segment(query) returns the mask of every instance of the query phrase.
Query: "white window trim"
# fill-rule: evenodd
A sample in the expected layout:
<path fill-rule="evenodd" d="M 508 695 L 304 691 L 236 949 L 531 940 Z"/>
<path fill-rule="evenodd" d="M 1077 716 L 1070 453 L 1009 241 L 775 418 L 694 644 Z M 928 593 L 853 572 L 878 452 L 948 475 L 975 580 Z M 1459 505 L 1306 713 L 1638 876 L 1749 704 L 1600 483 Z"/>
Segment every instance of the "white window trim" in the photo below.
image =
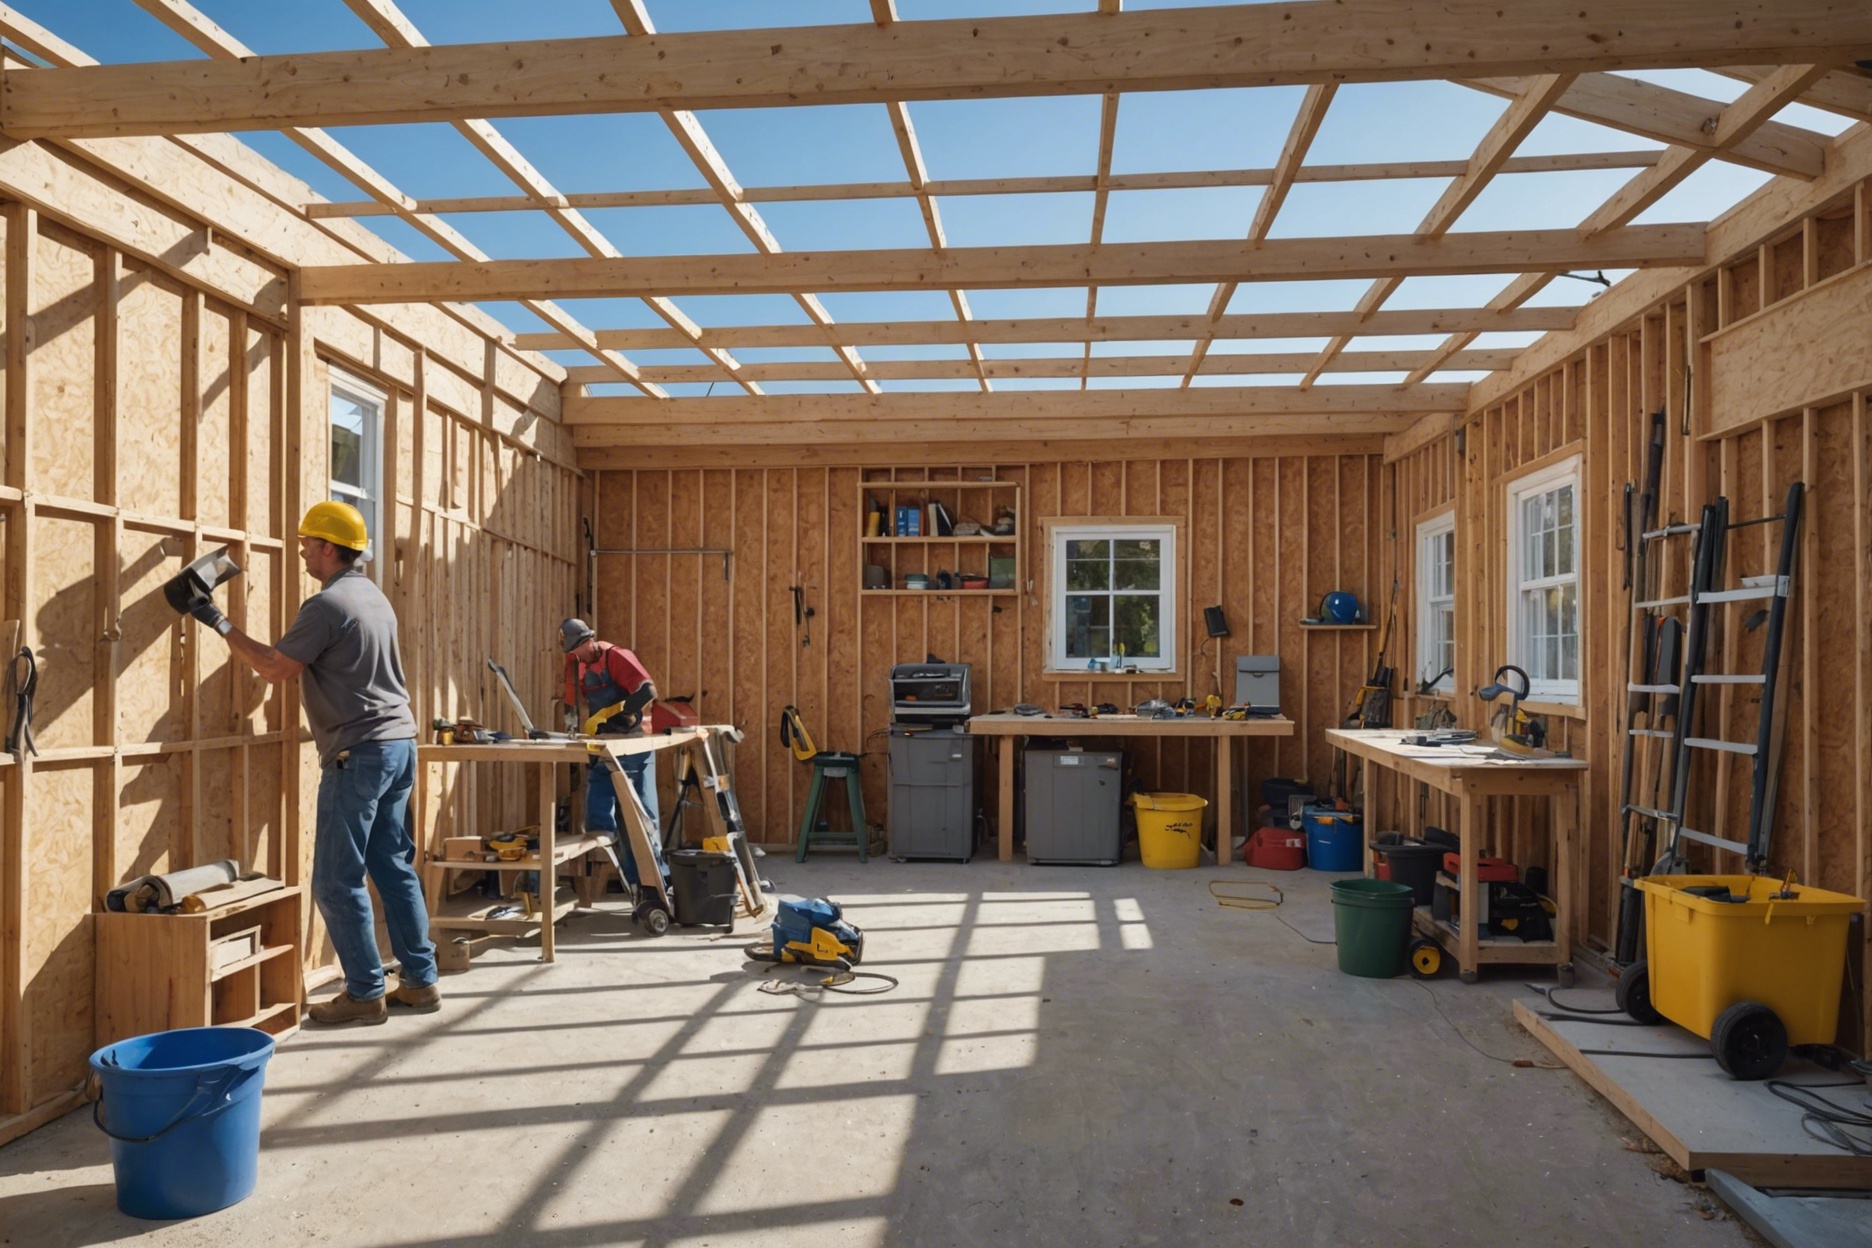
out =
<path fill-rule="evenodd" d="M 1180 593 L 1179 526 L 1173 518 L 1157 517 L 1121 518 L 1088 518 L 1082 519 L 1059 519 L 1046 522 L 1048 631 L 1046 670 L 1050 673 L 1086 673 L 1084 666 L 1074 666 L 1066 656 L 1066 619 L 1063 550 L 1066 541 L 1090 538 L 1155 538 L 1164 542 L 1163 566 L 1165 584 L 1159 589 L 1162 614 L 1160 623 L 1164 654 L 1158 659 L 1142 659 L 1127 655 L 1124 663 L 1138 667 L 1141 672 L 1174 675 L 1178 670 L 1178 598 Z"/>
<path fill-rule="evenodd" d="M 1432 633 L 1433 609 L 1429 562 L 1426 557 L 1426 550 L 1430 541 L 1445 534 L 1454 534 L 1456 523 L 1455 508 L 1451 507 L 1417 525 L 1417 591 L 1416 676 L 1412 689 L 1417 688 L 1443 668 L 1440 661 L 1430 659 L 1425 653 L 1428 640 Z M 1454 689 L 1454 675 L 1442 676 L 1431 688 L 1431 692 L 1450 695 Z M 1453 610 L 1455 590 L 1455 561 L 1452 549 L 1450 602 Z"/>
<path fill-rule="evenodd" d="M 365 564 L 365 572 L 375 580 L 379 577 L 379 553 L 384 547 L 380 540 L 382 530 L 387 523 L 386 508 L 382 486 L 383 441 L 389 401 L 386 391 L 334 366 L 329 369 L 328 387 L 331 395 L 339 395 L 374 408 L 375 417 L 366 421 L 361 470 L 364 483 L 364 497 L 372 506 L 365 513 L 371 523 L 371 560 Z M 356 497 L 348 485 L 342 486 L 330 475 L 328 462 L 327 494 L 350 501 Z M 331 418 L 328 395 L 327 422 L 328 456 Z"/>
<path fill-rule="evenodd" d="M 1579 665 L 1584 665 L 1584 623 L 1587 617 L 1581 569 L 1587 544 L 1582 489 L 1581 456 L 1575 455 L 1508 481 L 1506 494 L 1507 548 L 1507 613 L 1508 663 L 1527 669 L 1521 614 L 1523 586 L 1521 571 L 1524 536 L 1521 529 L 1521 502 L 1527 495 L 1543 492 L 1568 483 L 1573 486 L 1575 539 L 1574 570 L 1570 577 L 1553 578 L 1543 583 L 1556 586 L 1571 581 L 1576 587 L 1580 633 Z M 1580 701 L 1580 680 L 1532 679 L 1528 700 L 1577 705 Z"/>

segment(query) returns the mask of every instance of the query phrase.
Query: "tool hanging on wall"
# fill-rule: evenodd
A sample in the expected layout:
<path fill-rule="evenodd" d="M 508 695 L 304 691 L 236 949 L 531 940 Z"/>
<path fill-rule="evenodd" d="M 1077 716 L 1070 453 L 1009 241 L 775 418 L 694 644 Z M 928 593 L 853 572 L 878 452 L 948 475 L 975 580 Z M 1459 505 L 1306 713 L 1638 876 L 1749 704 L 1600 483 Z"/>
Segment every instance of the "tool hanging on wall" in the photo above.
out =
<path fill-rule="evenodd" d="M 782 745 L 790 750 L 800 762 L 810 762 L 819 752 L 804 724 L 798 709 L 792 705 L 788 705 L 783 709 L 780 719 L 780 738 Z"/>
<path fill-rule="evenodd" d="M 796 630 L 802 630 L 801 646 L 811 645 L 810 627 L 812 618 L 816 615 L 815 609 L 805 603 L 805 586 L 796 584 L 789 587 L 793 600 Z"/>
<path fill-rule="evenodd" d="M 8 685 L 15 704 L 14 718 L 3 748 L 18 760 L 22 760 L 27 753 L 37 756 L 38 752 L 32 733 L 32 715 L 38 675 L 35 655 L 30 647 L 20 647 L 9 668 Z"/>

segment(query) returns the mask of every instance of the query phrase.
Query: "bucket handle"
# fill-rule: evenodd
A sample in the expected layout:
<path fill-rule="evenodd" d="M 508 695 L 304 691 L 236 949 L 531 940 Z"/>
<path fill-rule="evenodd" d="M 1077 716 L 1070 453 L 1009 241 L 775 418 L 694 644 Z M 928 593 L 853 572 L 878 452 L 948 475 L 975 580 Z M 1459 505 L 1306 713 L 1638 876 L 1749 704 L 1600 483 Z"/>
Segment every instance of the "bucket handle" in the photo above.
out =
<path fill-rule="evenodd" d="M 144 1137 L 131 1137 L 118 1134 L 105 1125 L 101 1116 L 103 1097 L 93 1102 L 93 1119 L 97 1128 L 112 1139 L 121 1143 L 142 1144 L 155 1141 L 186 1121 L 198 1118 L 204 1118 L 220 1112 L 234 1102 L 226 1095 L 238 1078 L 247 1072 L 241 1067 L 232 1067 L 221 1076 L 218 1086 L 208 1098 L 210 1106 L 217 1100 L 223 1100 L 222 1104 L 195 1111 L 195 1105 L 205 1085 L 199 1079 L 194 1093 L 172 1119 L 155 1133 Z"/>

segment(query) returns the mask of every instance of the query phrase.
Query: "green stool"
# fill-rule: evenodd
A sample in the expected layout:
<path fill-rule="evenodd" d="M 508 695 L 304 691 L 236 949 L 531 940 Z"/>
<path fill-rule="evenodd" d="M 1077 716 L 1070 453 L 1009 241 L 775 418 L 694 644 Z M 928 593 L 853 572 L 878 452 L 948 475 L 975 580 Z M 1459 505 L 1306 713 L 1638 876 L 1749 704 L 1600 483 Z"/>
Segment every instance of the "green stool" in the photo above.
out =
<path fill-rule="evenodd" d="M 795 862 L 805 862 L 811 841 L 816 840 L 821 845 L 855 845 L 860 863 L 867 861 L 869 832 L 864 816 L 858 755 L 839 752 L 819 752 L 812 757 L 813 776 L 805 811 L 799 831 Z M 814 831 L 828 780 L 841 782 L 846 790 L 853 830 L 849 832 Z"/>

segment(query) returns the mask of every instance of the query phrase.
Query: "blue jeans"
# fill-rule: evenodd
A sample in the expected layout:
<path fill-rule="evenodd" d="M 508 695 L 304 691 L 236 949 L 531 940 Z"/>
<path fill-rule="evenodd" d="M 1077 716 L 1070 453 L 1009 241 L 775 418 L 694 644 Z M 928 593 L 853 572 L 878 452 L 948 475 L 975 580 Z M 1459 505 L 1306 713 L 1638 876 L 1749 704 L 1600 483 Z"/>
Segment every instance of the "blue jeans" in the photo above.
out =
<path fill-rule="evenodd" d="M 619 828 L 618 802 L 608 769 L 595 762 L 590 764 L 586 789 L 585 826 L 588 832 L 617 832 Z M 637 793 L 648 819 L 653 839 L 660 836 L 660 819 L 653 753 L 628 755 L 618 762 Z M 619 859 L 624 876 L 633 885 L 639 883 L 633 856 L 620 838 Z"/>
<path fill-rule="evenodd" d="M 344 763 L 326 766 L 320 779 L 311 891 L 345 975 L 347 992 L 355 1000 L 371 1000 L 385 995 L 385 975 L 376 940 L 373 909 L 365 884 L 367 872 L 383 904 L 391 945 L 401 965 L 402 982 L 419 988 L 436 982 L 438 971 L 408 825 L 408 808 L 414 781 L 415 741 L 372 741 L 351 747 Z"/>

